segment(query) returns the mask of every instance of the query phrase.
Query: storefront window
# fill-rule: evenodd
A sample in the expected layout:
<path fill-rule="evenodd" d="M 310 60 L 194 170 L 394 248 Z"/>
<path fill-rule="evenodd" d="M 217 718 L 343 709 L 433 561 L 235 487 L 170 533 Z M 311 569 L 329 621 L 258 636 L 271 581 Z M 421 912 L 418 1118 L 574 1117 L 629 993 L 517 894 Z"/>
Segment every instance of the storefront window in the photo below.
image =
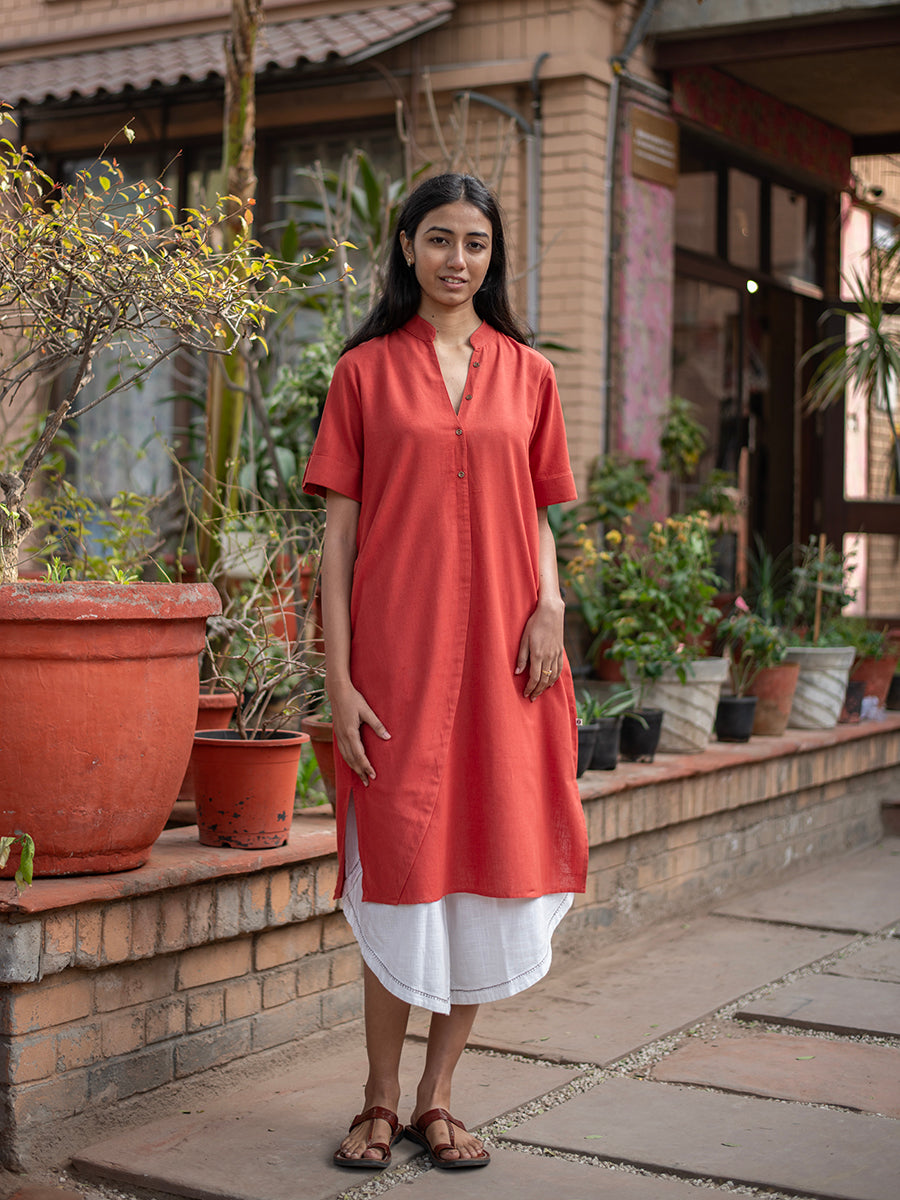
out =
<path fill-rule="evenodd" d="M 809 207 L 807 197 L 796 191 L 773 184 L 771 190 L 771 269 L 774 276 L 789 280 L 796 279 L 811 283 L 817 283 L 817 276 L 814 252 L 815 246 L 815 230 L 809 219 Z"/>
<path fill-rule="evenodd" d="M 675 222 L 676 242 L 680 247 L 700 253 L 711 255 L 716 254 L 716 230 L 717 172 L 683 157 L 681 173 L 678 180 L 675 199 Z"/>
<path fill-rule="evenodd" d="M 728 176 L 728 259 L 734 265 L 756 271 L 760 264 L 760 183 L 758 179 L 739 170 L 729 169 Z"/>

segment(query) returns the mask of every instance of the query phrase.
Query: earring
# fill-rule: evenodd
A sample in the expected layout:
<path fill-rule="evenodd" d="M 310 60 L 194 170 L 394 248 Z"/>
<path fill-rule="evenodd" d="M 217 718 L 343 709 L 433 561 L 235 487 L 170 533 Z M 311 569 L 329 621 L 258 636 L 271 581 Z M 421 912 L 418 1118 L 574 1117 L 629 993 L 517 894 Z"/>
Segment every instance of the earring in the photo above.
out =
<path fill-rule="evenodd" d="M 405 261 L 407 261 L 407 266 L 411 268 L 414 264 L 414 260 L 409 258 Z"/>

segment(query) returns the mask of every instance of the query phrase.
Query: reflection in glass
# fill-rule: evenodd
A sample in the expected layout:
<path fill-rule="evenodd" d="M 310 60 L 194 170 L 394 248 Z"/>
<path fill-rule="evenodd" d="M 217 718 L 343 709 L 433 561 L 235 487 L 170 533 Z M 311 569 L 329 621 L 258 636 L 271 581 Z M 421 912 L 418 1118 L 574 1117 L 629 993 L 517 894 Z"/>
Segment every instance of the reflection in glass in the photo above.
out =
<path fill-rule="evenodd" d="M 789 279 L 793 278 L 812 283 L 817 283 L 815 260 L 814 227 L 809 220 L 807 197 L 801 193 L 776 185 L 771 186 L 771 265 L 773 275 Z"/>
<path fill-rule="evenodd" d="M 675 201 L 675 233 L 676 243 L 679 247 L 701 253 L 714 255 L 716 251 L 716 211 L 717 177 L 715 170 L 700 168 L 691 171 L 691 163 L 683 163 L 676 190 Z"/>
<path fill-rule="evenodd" d="M 733 168 L 728 171 L 728 260 L 735 265 L 752 270 L 758 269 L 760 260 L 759 252 L 760 242 L 760 181 L 756 178 Z"/>

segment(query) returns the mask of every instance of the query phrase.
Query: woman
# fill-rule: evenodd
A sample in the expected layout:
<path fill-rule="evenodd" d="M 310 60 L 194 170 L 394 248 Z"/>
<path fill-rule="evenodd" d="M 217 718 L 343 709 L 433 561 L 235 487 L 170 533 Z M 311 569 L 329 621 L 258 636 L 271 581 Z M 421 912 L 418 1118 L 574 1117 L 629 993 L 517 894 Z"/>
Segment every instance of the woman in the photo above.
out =
<path fill-rule="evenodd" d="M 326 532 L 322 569 L 327 681 L 338 753 L 338 894 L 364 955 L 367 1077 L 364 1108 L 333 1157 L 339 1166 L 380 1170 L 388 1166 L 398 1126 L 399 1064 L 411 1003 L 432 1010 L 426 1062 L 407 1135 L 425 1147 L 434 1166 L 445 1169 L 485 1166 L 491 1156 L 450 1112 L 452 1077 L 480 1003 L 512 995 L 540 979 L 549 967 L 551 934 L 586 880 L 586 830 L 575 778 L 575 715 L 571 678 L 563 651 L 563 609 L 546 506 L 576 497 L 552 366 L 531 348 L 508 303 L 504 232 L 497 203 L 480 180 L 452 173 L 427 180 L 410 195 L 397 222 L 380 302 L 348 342 L 338 363 L 304 481 L 305 491 L 326 496 Z"/>

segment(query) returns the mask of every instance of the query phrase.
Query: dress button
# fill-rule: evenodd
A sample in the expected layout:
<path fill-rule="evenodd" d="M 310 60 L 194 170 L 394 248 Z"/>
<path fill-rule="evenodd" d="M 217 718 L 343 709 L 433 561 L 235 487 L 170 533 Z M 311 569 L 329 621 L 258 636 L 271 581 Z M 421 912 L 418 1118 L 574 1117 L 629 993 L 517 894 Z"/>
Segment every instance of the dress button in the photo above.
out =
<path fill-rule="evenodd" d="M 474 362 L 472 365 L 477 368 L 478 367 L 480 366 L 480 362 Z"/>
<path fill-rule="evenodd" d="M 472 398 L 472 394 L 468 394 L 464 397 L 466 401 L 470 401 Z"/>
<path fill-rule="evenodd" d="M 463 433 L 463 429 L 458 427 L 455 431 L 455 432 L 457 436 L 461 436 Z"/>
<path fill-rule="evenodd" d="M 463 471 L 458 471 L 458 476 L 460 479 L 464 479 L 466 473 Z"/>

